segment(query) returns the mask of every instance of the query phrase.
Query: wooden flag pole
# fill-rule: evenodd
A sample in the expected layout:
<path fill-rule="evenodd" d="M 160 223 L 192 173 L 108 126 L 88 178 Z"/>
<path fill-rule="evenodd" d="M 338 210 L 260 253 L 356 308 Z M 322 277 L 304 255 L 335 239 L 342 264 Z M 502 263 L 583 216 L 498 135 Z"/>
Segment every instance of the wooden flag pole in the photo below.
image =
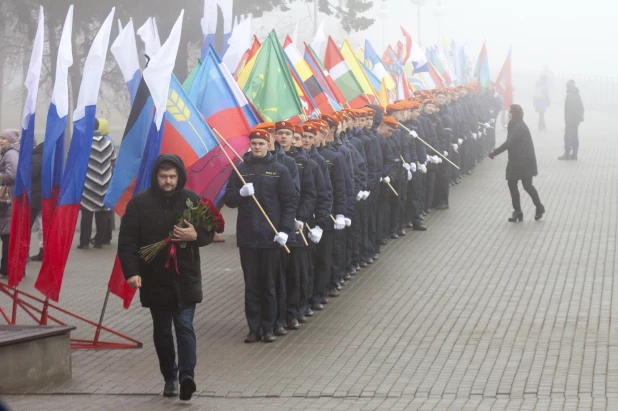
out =
<path fill-rule="evenodd" d="M 399 196 L 395 189 L 392 186 L 389 182 L 386 183 L 388 186 L 396 196 Z"/>
<path fill-rule="evenodd" d="M 419 137 L 414 137 L 430 148 L 436 153 L 453 166 L 457 169 L 460 170 L 460 168 L 451 161 L 445 156 L 437 150 L 422 139 Z M 400 126 L 406 130 L 411 133 L 411 130 L 410 130 L 405 126 L 403 124 L 399 123 Z"/>
<path fill-rule="evenodd" d="M 255 196 L 256 195 L 251 195 L 254 201 L 272 229 L 276 236 L 279 233 Z M 220 151 L 222 151 L 244 186 L 246 182 L 231 159 L 224 148 Z M 213 130 L 220 145 L 222 140 L 224 140 L 216 129 L 213 128 Z M 283 247 L 287 253 L 291 253 L 287 245 L 283 245 Z"/>

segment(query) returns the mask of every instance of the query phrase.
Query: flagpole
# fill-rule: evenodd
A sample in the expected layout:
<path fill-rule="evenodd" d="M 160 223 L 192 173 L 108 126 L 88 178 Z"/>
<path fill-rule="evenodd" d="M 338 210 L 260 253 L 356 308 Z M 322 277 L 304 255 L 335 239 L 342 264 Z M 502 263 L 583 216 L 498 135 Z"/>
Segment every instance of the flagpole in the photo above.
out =
<path fill-rule="evenodd" d="M 279 233 L 264 210 L 259 202 L 255 196 L 256 195 L 251 196 L 261 212 L 276 235 L 280 234 Z M 239 178 L 243 184 L 243 186 L 247 184 L 243 177 L 227 153 L 225 149 L 222 149 L 222 151 Z M 220 145 L 223 138 L 216 129 L 212 128 Z M 283 247 L 289 255 L 290 251 L 286 244 Z"/>
<path fill-rule="evenodd" d="M 429 144 L 419 137 L 414 137 L 430 148 L 436 153 L 449 163 L 459 170 L 461 169 L 451 161 L 445 156 Z M 399 124 L 400 126 L 406 130 L 411 133 L 411 130 L 407 128 L 407 127 L 400 123 Z"/>
<path fill-rule="evenodd" d="M 235 155 L 241 162 L 244 162 L 243 158 L 242 158 L 236 150 L 228 143 L 226 139 L 219 135 L 221 138 L 225 143 L 227 147 L 231 149 L 231 150 Z M 301 236 L 306 246 L 308 246 L 309 245 L 306 239 L 302 230 L 301 230 L 297 228 L 297 231 Z M 295 218 L 295 222 L 299 222 L 296 220 Z M 218 131 L 217 134 L 219 134 Z"/>

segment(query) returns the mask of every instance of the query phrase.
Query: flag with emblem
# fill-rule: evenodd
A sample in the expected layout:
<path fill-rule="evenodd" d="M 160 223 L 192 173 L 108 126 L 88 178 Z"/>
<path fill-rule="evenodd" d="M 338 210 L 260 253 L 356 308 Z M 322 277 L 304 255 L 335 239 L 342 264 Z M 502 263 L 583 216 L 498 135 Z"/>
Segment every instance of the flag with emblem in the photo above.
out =
<path fill-rule="evenodd" d="M 253 67 L 246 66 L 238 77 L 238 84 L 261 115 L 265 121 L 275 122 L 304 114 L 301 101 L 298 94 L 281 46 L 274 29 L 264 41 L 258 53 L 254 56 L 255 60 Z"/>
<path fill-rule="evenodd" d="M 305 43 L 305 50 L 304 59 L 308 64 L 314 76 L 320 83 L 327 94 L 331 103 L 336 110 L 341 110 L 341 105 L 345 105 L 346 101 L 343 95 L 331 77 L 321 61 L 311 46 Z"/>
<path fill-rule="evenodd" d="M 335 43 L 331 36 L 329 36 L 324 61 L 324 65 L 327 70 L 341 92 L 346 102 L 353 108 L 359 108 L 364 106 L 373 102 L 365 92 L 339 49 Z"/>
<path fill-rule="evenodd" d="M 364 59 L 364 63 L 367 67 L 381 82 L 383 79 L 388 89 L 391 90 L 395 88 L 395 84 L 392 78 L 387 71 L 383 63 L 368 40 L 365 41 Z"/>

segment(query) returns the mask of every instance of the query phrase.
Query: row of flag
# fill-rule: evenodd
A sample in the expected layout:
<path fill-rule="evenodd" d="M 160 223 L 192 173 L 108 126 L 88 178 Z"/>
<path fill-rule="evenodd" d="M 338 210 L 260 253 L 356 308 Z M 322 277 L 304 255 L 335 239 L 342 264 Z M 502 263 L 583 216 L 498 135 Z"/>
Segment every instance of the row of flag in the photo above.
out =
<path fill-rule="evenodd" d="M 368 39 L 362 49 L 355 52 L 347 40 L 339 47 L 332 38 L 318 35 L 311 44 L 304 44 L 304 55 L 296 46 L 295 35 L 286 37 L 282 46 L 274 30 L 261 42 L 251 32 L 251 16 L 238 22 L 232 31 L 231 24 L 224 24 L 225 40 L 221 58 L 213 44 L 217 6 L 223 13 L 225 22 L 231 22 L 231 1 L 205 0 L 205 16 L 202 22 L 204 41 L 200 60 L 183 84 L 174 76 L 173 70 L 181 37 L 184 11 L 180 14 L 167 40 L 161 45 L 155 19 L 150 19 L 135 32 L 132 19 L 124 27 L 118 21 L 118 34 L 110 49 L 126 83 L 132 106 L 120 147 L 113 177 L 104 204 L 122 217 L 129 199 L 150 185 L 150 170 L 156 157 L 165 153 L 176 153 L 184 160 L 188 173 L 187 187 L 218 203 L 233 169 L 221 151 L 225 149 L 236 162 L 248 151 L 250 130 L 260 122 L 286 120 L 300 122 L 320 114 L 329 114 L 347 107 L 357 108 L 370 104 L 386 105 L 397 99 L 409 99 L 416 89 L 446 87 L 477 81 L 484 89 L 489 83 L 487 52 L 484 44 L 474 74 L 469 70 L 463 46 L 450 42 L 423 50 L 402 27 L 403 41 L 388 47 L 380 58 Z M 58 302 L 65 268 L 74 235 L 89 158 L 99 89 L 113 24 L 114 8 L 108 15 L 94 39 L 85 62 L 78 101 L 73 116 L 73 132 L 68 154 L 64 160 L 64 132 L 68 122 L 68 69 L 73 63 L 71 37 L 74 9 L 70 6 L 60 38 L 54 85 L 46 125 L 42 175 L 43 227 L 46 253 L 35 287 L 48 298 Z M 22 124 L 21 149 L 16 181 L 10 245 L 9 284 L 15 288 L 22 279 L 30 240 L 30 190 L 35 111 L 43 51 L 43 11 L 42 7 L 26 83 L 28 92 Z M 125 308 L 130 305 L 134 292 L 125 282 L 120 263 L 116 258 L 108 286 L 111 292 L 123 299 Z M 509 56 L 498 78 L 497 91 L 506 96 L 512 92 Z M 140 66 L 136 34 L 141 38 L 148 61 L 144 71 Z M 319 57 L 325 43 L 324 55 Z"/>

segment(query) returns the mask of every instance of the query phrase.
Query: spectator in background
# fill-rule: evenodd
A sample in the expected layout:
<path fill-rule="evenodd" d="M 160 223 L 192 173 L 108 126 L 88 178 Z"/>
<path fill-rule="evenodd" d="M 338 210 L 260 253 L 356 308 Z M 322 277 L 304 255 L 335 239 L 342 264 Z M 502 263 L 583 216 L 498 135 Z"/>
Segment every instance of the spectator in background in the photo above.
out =
<path fill-rule="evenodd" d="M 108 134 L 109 128 L 107 120 L 101 118 L 95 120 L 95 131 L 92 144 L 85 185 L 82 197 L 81 206 L 82 217 L 79 249 L 89 249 L 92 230 L 92 221 L 94 216 L 96 223 L 96 232 L 94 244 L 94 248 L 102 248 L 104 244 L 109 244 L 111 240 L 111 217 L 112 211 L 105 207 L 103 203 L 111 178 L 116 156 L 114 145 Z"/>
<path fill-rule="evenodd" d="M 12 210 L 12 195 L 16 177 L 20 146 L 20 131 L 16 129 L 6 129 L 0 133 L 0 186 L 6 186 L 10 192 L 10 196 L 5 197 L 0 199 L 0 237 L 2 241 L 2 255 L 0 263 L 0 276 L 8 276 L 8 260 L 9 238 Z M 6 198 L 7 202 L 3 201 Z"/>
<path fill-rule="evenodd" d="M 538 130 L 542 131 L 546 129 L 545 117 L 545 113 L 547 109 L 551 103 L 549 95 L 549 85 L 547 76 L 544 74 L 542 74 L 536 84 L 533 100 L 536 112 L 539 113 Z"/>
<path fill-rule="evenodd" d="M 565 144 L 565 153 L 557 159 L 562 160 L 577 160 L 578 156 L 579 142 L 578 130 L 580 123 L 584 121 L 584 109 L 582 100 L 580 96 L 579 90 L 575 85 L 575 81 L 570 79 L 567 83 L 567 93 L 565 101 L 565 134 L 564 138 Z"/>
<path fill-rule="evenodd" d="M 31 231 L 36 224 L 36 231 L 39 242 L 39 252 L 37 255 L 30 257 L 30 261 L 43 261 L 42 225 L 40 221 L 42 216 L 41 185 L 42 160 L 44 143 L 37 144 L 33 150 L 31 174 L 31 194 L 30 198 L 31 208 L 31 216 L 30 227 Z"/>

